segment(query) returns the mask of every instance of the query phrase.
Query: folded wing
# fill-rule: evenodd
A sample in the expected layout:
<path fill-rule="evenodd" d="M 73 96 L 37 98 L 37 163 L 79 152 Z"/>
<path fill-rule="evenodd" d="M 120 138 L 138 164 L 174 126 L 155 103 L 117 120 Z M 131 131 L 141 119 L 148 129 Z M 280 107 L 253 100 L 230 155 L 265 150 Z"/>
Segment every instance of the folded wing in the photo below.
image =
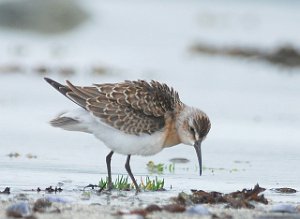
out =
<path fill-rule="evenodd" d="M 68 81 L 66 86 L 60 84 L 50 79 L 46 79 L 50 84 L 67 97 L 91 113 L 94 117 L 98 118 L 103 122 L 126 133 L 138 135 L 142 133 L 151 134 L 162 129 L 165 123 L 165 114 L 174 112 L 177 104 L 181 104 L 178 93 L 164 84 L 155 81 L 147 82 L 142 80 L 134 81 L 126 81 L 121 83 L 109 84 L 95 84 L 94 86 L 86 87 L 75 86 Z"/>

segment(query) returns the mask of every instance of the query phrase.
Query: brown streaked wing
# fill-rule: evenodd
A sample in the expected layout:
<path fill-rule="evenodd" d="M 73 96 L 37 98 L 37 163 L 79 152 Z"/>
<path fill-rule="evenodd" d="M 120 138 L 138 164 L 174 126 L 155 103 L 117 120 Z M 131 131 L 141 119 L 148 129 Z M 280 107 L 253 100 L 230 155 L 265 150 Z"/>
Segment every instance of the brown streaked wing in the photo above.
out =
<path fill-rule="evenodd" d="M 142 80 L 136 81 L 126 81 L 121 83 L 115 84 L 97 84 L 95 85 L 98 89 L 100 93 L 104 94 L 106 98 L 116 101 L 118 104 L 132 107 L 133 109 L 142 111 L 145 115 L 152 115 L 156 117 L 164 116 L 166 112 L 173 111 L 176 107 L 177 104 L 181 104 L 178 94 L 173 88 L 169 88 L 166 84 L 162 84 L 156 81 L 147 82 Z M 98 101 L 102 101 L 104 99 L 100 97 Z"/>
<path fill-rule="evenodd" d="M 123 131 L 126 133 L 139 135 L 141 133 L 146 133 L 150 134 L 163 128 L 165 122 L 164 117 L 166 112 L 174 111 L 177 104 L 181 104 L 178 93 L 164 84 L 154 81 L 148 82 L 140 80 L 138 81 L 126 81 L 121 83 L 111 84 L 95 84 L 95 87 L 81 87 L 72 85 L 68 80 L 67 84 L 71 91 L 68 96 L 76 102 L 82 105 L 84 100 L 86 104 L 84 108 L 89 111 L 96 117 L 100 118 L 104 122 L 115 128 Z"/>
<path fill-rule="evenodd" d="M 138 135 L 143 133 L 150 134 L 157 131 L 162 129 L 164 126 L 164 117 L 158 117 L 146 115 L 140 111 L 134 109 L 123 105 L 121 105 L 116 102 L 109 100 L 108 99 L 106 103 L 102 102 L 98 102 L 93 98 L 87 100 L 87 109 L 96 117 L 97 117 L 107 124 L 111 126 L 128 134 L 133 134 Z"/>

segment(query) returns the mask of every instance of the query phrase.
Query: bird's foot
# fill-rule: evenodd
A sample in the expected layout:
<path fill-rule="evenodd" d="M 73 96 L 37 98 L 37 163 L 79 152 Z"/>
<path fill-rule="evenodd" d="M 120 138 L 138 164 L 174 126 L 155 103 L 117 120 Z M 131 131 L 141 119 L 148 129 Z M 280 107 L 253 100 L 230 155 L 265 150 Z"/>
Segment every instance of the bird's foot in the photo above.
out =
<path fill-rule="evenodd" d="M 107 191 L 111 191 L 113 189 L 113 185 L 112 182 L 108 182 L 107 189 Z"/>
<path fill-rule="evenodd" d="M 139 189 L 140 188 L 136 189 L 135 195 L 138 195 L 139 192 L 140 194 L 141 190 Z"/>

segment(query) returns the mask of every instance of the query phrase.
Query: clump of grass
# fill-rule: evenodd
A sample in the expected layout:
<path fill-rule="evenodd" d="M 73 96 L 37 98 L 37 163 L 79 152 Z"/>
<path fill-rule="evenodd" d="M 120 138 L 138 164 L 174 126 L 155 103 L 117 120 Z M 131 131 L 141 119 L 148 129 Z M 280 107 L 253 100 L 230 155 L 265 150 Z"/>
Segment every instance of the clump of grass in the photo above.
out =
<path fill-rule="evenodd" d="M 164 164 L 162 163 L 155 164 L 153 161 L 149 161 L 147 164 L 147 168 L 150 173 L 157 173 L 162 174 L 164 170 Z"/>
<path fill-rule="evenodd" d="M 141 177 L 141 184 L 140 182 L 139 187 L 141 190 L 150 191 L 164 191 L 164 179 L 158 179 L 158 177 L 155 177 L 155 179 L 151 180 L 149 176 L 146 176 L 145 183 Z M 112 188 L 116 190 L 125 191 L 129 191 L 135 188 L 133 184 L 129 182 L 128 176 L 118 175 L 115 181 L 113 182 L 112 183 Z M 103 179 L 102 177 L 99 182 L 99 187 L 103 189 L 107 189 L 108 187 L 108 178 Z"/>
<path fill-rule="evenodd" d="M 98 188 L 103 188 L 103 189 L 107 188 L 107 182 L 108 180 L 106 176 L 106 179 L 101 178 L 98 185 L 100 187 Z"/>
<path fill-rule="evenodd" d="M 168 167 L 167 167 L 170 173 L 174 173 L 175 169 L 175 164 L 173 163 L 171 164 L 169 164 Z"/>
<path fill-rule="evenodd" d="M 119 174 L 115 181 L 115 183 L 113 183 L 113 189 L 122 190 L 130 190 L 132 187 L 130 183 L 128 181 L 128 176 L 126 177 L 125 178 L 122 174 L 120 178 Z"/>
<path fill-rule="evenodd" d="M 166 165 L 162 163 L 155 164 L 153 161 L 149 161 L 147 164 L 147 168 L 149 172 L 149 173 L 153 174 L 154 173 L 163 174 L 164 170 L 168 170 L 171 174 L 172 173 L 175 171 L 175 164 L 171 163 L 173 164 Z"/>
<path fill-rule="evenodd" d="M 141 179 L 141 184 L 139 186 L 141 189 L 151 191 L 162 191 L 166 190 L 164 188 L 164 179 L 161 180 L 156 177 L 152 180 L 151 180 L 148 175 L 145 180 L 145 184 L 143 181 L 143 179 Z"/>
<path fill-rule="evenodd" d="M 127 191 L 125 190 L 129 190 L 134 187 L 128 182 L 128 176 L 126 177 L 122 175 L 118 175 L 115 181 L 113 182 L 112 183 L 113 189 Z M 102 188 L 107 189 L 108 187 L 108 178 L 105 179 L 101 178 L 99 182 L 99 187 Z"/>

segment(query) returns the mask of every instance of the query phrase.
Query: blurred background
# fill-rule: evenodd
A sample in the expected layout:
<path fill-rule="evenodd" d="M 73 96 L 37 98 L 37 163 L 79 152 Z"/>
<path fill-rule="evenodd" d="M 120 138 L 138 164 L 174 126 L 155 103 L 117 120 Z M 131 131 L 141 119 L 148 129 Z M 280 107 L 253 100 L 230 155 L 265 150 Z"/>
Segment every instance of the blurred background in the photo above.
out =
<path fill-rule="evenodd" d="M 299 181 L 300 173 L 294 169 L 300 162 L 300 40 L 299 36 L 300 2 L 296 0 L 237 1 L 155 0 L 101 1 L 97 0 L 0 0 L 0 186 L 12 186 L 16 188 L 28 188 L 68 181 L 72 187 L 96 182 L 106 175 L 105 156 L 109 152 L 103 144 L 88 134 L 73 133 L 50 127 L 48 121 L 63 111 L 77 107 L 58 93 L 42 79 L 46 76 L 62 82 L 67 79 L 78 85 L 139 79 L 158 80 L 172 86 L 178 91 L 183 102 L 201 109 L 211 118 L 212 128 L 203 146 L 203 161 L 206 168 L 202 177 L 198 176 L 196 157 L 193 148 L 178 146 L 151 157 L 133 157 L 132 162 L 133 172 L 138 176 L 148 175 L 146 164 L 149 160 L 168 164 L 172 158 L 182 157 L 188 159 L 190 163 L 177 165 L 174 173 L 165 172 L 167 186 L 172 184 L 174 191 L 193 188 L 230 190 L 259 183 L 263 186 L 291 186 L 300 189 Z M 113 174 L 125 174 L 124 166 L 125 156 L 115 155 L 113 161 Z"/>

